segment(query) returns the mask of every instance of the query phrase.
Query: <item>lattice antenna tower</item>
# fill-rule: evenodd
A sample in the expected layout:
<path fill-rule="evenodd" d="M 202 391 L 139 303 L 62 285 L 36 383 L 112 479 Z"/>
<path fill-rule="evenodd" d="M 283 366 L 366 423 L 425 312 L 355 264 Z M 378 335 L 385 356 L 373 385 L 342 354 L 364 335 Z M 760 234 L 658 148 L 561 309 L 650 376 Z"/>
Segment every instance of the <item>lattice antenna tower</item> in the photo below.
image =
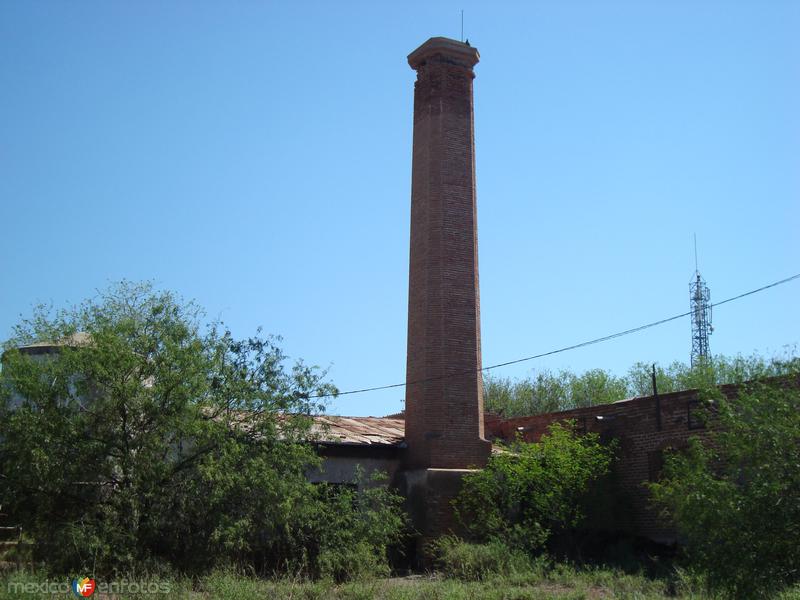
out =
<path fill-rule="evenodd" d="M 695 261 L 695 272 L 690 285 L 690 302 L 692 337 L 691 362 L 693 366 L 705 360 L 709 355 L 709 336 L 713 333 L 710 291 L 698 270 L 696 234 L 694 239 Z"/>

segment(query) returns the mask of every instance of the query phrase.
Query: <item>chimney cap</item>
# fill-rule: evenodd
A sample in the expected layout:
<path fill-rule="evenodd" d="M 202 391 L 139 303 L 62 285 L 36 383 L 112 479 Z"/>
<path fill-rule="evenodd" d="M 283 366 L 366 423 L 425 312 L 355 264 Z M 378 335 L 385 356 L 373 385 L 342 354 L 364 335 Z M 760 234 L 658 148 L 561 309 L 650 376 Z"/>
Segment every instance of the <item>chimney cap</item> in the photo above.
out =
<path fill-rule="evenodd" d="M 435 55 L 441 55 L 448 61 L 471 69 L 479 61 L 480 57 L 477 48 L 471 46 L 466 43 L 444 37 L 432 37 L 408 55 L 408 61 L 410 66 L 415 70 L 420 66 L 425 63 L 427 59 Z"/>

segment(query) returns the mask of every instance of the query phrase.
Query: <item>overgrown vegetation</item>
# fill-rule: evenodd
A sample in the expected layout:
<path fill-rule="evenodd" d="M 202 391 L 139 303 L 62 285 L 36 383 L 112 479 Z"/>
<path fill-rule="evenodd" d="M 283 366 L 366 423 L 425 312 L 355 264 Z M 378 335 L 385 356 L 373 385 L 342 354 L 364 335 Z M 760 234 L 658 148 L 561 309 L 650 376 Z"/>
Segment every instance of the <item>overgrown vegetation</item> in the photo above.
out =
<path fill-rule="evenodd" d="M 690 563 L 705 575 L 709 588 L 733 598 L 753 598 L 770 597 L 775 592 L 800 581 L 800 388 L 800 371 L 795 371 L 794 378 L 756 381 L 742 387 L 737 397 L 729 401 L 715 387 L 703 390 L 708 419 L 712 424 L 709 443 L 701 444 L 696 438 L 686 452 L 674 453 L 667 460 L 665 479 L 651 486 L 656 499 L 664 506 L 681 533 Z"/>
<path fill-rule="evenodd" d="M 149 286 L 124 283 L 77 307 L 55 313 L 42 309 L 20 324 L 4 350 L 0 391 L 0 503 L 22 526 L 33 545 L 33 559 L 53 573 L 86 572 L 99 575 L 139 572 L 201 573 L 230 564 L 258 573 L 289 572 L 340 579 L 350 574 L 385 572 L 387 548 L 398 540 L 404 524 L 396 494 L 366 481 L 356 490 L 310 485 L 305 473 L 320 464 L 311 442 L 311 416 L 322 408 L 308 398 L 336 391 L 321 371 L 298 362 L 288 370 L 276 339 L 258 336 L 238 341 L 219 323 L 203 327 L 199 308 Z M 37 342 L 56 342 L 57 351 L 42 354 L 42 348 L 16 349 Z"/>
<path fill-rule="evenodd" d="M 200 309 L 147 285 L 122 284 L 73 309 L 53 313 L 42 308 L 18 326 L 3 355 L 0 389 L 0 505 L 22 526 L 32 547 L 32 561 L 46 569 L 43 573 L 16 572 L 7 576 L 0 597 L 16 582 L 41 582 L 48 576 L 82 573 L 107 581 L 144 573 L 150 581 L 171 582 L 174 594 L 192 598 L 302 597 L 307 598 L 665 598 L 800 598 L 800 366 L 796 359 L 716 358 L 692 369 L 677 363 L 657 373 L 659 392 L 698 387 L 707 408 L 709 444 L 694 441 L 685 452 L 668 456 L 663 480 L 652 486 L 654 497 L 679 529 L 687 555 L 682 567 L 645 571 L 634 561 L 625 571 L 564 563 L 565 551 L 588 529 L 587 514 L 595 524 L 621 506 L 606 487 L 615 450 L 592 434 L 578 435 L 569 424 L 555 424 L 538 444 L 515 442 L 492 455 L 486 468 L 468 475 L 454 505 L 468 538 L 444 537 L 435 544 L 438 579 L 389 580 L 389 549 L 400 544 L 406 524 L 399 496 L 381 482 L 361 476 L 353 488 L 309 484 L 307 473 L 321 464 L 313 446 L 312 417 L 323 408 L 311 398 L 336 391 L 320 370 L 299 362 L 289 368 L 276 339 L 259 335 L 239 341 L 221 324 L 202 325 Z M 650 367 L 639 363 L 622 379 L 597 370 L 579 376 L 542 374 L 528 383 L 487 379 L 487 403 L 510 414 L 588 405 L 652 391 Z M 715 385 L 746 382 L 736 399 L 728 401 Z M 606 560 L 614 549 L 603 546 Z"/>
<path fill-rule="evenodd" d="M 512 547 L 495 537 L 481 543 L 469 543 L 456 536 L 450 535 L 441 538 L 434 543 L 433 552 L 436 558 L 437 571 L 446 577 L 467 581 L 481 581 L 503 576 L 512 576 L 530 573 L 542 566 L 541 562 L 537 563 L 528 553 L 518 548 Z"/>
<path fill-rule="evenodd" d="M 553 372 L 545 370 L 525 379 L 514 379 L 484 375 L 484 397 L 487 410 L 509 417 L 531 415 L 609 403 L 635 396 L 652 395 L 652 365 L 640 362 L 633 365 L 625 376 L 618 376 L 601 369 L 593 369 L 580 374 L 564 370 Z M 674 362 L 665 368 L 656 364 L 656 383 L 659 394 L 689 389 L 703 389 L 722 384 L 734 384 L 765 377 L 788 374 L 797 370 L 800 360 L 788 352 L 783 356 L 766 359 L 758 355 L 733 357 L 715 356 L 693 366 L 680 362 Z"/>
<path fill-rule="evenodd" d="M 673 578 L 652 579 L 640 574 L 629 574 L 611 569 L 581 568 L 570 565 L 539 562 L 531 569 L 511 574 L 488 573 L 481 581 L 469 581 L 449 576 L 445 577 L 428 575 L 393 579 L 362 579 L 338 585 L 328 581 L 310 581 L 289 576 L 276 579 L 257 578 L 225 570 L 216 571 L 198 578 L 160 578 L 140 576 L 127 581 L 137 584 L 139 588 L 168 589 L 168 593 L 148 593 L 149 598 L 175 598 L 189 600 L 252 600 L 256 598 L 320 600 L 584 600 L 601 598 L 627 600 L 663 600 L 667 599 L 706 600 L 715 598 L 698 587 L 690 576 L 678 571 Z M 49 583 L 42 573 L 17 572 L 0 579 L 0 598 L 21 598 L 19 590 L 25 585 L 36 586 Z M 26 594 L 31 598 L 75 598 L 71 591 L 64 594 Z M 121 592 L 113 597 L 120 600 L 145 597 L 141 594 Z M 800 593 L 786 592 L 779 600 L 798 600 Z M 60 578 L 49 582 L 64 587 L 67 580 Z"/>
<path fill-rule="evenodd" d="M 709 428 L 707 440 L 693 439 L 687 450 L 669 455 L 664 479 L 651 486 L 656 500 L 678 529 L 685 560 L 680 561 L 704 597 L 753 598 L 791 597 L 800 582 L 800 370 L 796 361 L 768 362 L 754 359 L 742 362 L 718 362 L 687 371 L 679 387 L 699 387 Z M 522 565 L 554 549 L 552 540 L 576 534 L 592 502 L 587 502 L 587 492 L 603 478 L 612 454 L 592 436 L 575 437 L 569 429 L 557 425 L 537 444 L 514 444 L 503 453 L 492 457 L 486 470 L 468 476 L 456 505 L 470 540 L 446 539 L 438 546 L 443 571 L 461 579 L 483 580 L 494 575 L 510 575 Z M 728 400 L 716 383 L 735 380 L 741 384 L 736 397 Z M 505 564 L 498 559 L 505 554 L 510 560 Z"/>
<path fill-rule="evenodd" d="M 684 571 L 678 570 L 671 577 L 654 578 L 607 568 L 581 567 L 568 564 L 537 561 L 531 569 L 510 574 L 488 573 L 479 581 L 464 580 L 453 576 L 422 575 L 405 578 L 375 578 L 356 580 L 340 584 L 329 581 L 309 581 L 298 577 L 259 578 L 227 570 L 219 570 L 197 578 L 138 576 L 124 580 L 99 580 L 97 584 L 132 583 L 140 589 L 168 589 L 168 592 L 146 593 L 148 598 L 175 598 L 185 600 L 252 600 L 256 598 L 267 598 L 275 600 L 590 600 L 598 599 L 641 600 L 713 600 L 719 597 L 704 590 L 696 578 Z M 60 599 L 75 598 L 71 591 L 63 594 L 21 592 L 26 584 L 34 590 L 48 584 L 64 588 L 68 582 L 63 578 L 48 579 L 44 573 L 22 571 L 0 576 L 0 598 L 17 599 L 21 597 Z M 800 587 L 777 594 L 776 600 L 800 600 Z M 145 594 L 121 591 L 113 596 L 117 600 L 126 600 L 145 597 Z"/>
<path fill-rule="evenodd" d="M 555 423 L 537 444 L 517 442 L 491 457 L 485 469 L 467 475 L 455 504 L 458 517 L 473 541 L 484 543 L 500 542 L 533 555 L 541 552 L 552 537 L 567 535 L 580 526 L 586 514 L 586 506 L 592 486 L 608 474 L 614 448 L 601 445 L 596 434 L 578 435 L 569 427 Z"/>

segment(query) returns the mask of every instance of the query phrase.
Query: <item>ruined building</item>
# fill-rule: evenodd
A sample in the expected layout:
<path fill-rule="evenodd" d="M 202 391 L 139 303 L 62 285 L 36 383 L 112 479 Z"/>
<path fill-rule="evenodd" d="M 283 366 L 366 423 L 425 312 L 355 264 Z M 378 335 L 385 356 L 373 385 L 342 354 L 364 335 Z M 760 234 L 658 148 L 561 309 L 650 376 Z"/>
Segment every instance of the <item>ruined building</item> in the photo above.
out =
<path fill-rule="evenodd" d="M 307 474 L 311 480 L 353 485 L 358 470 L 387 472 L 391 484 L 403 493 L 421 543 L 455 527 L 451 505 L 466 472 L 486 465 L 494 440 L 509 441 L 518 436 L 536 442 L 552 423 L 572 419 L 581 431 L 599 433 L 604 439 L 617 438 L 620 454 L 616 465 L 619 490 L 626 503 L 625 522 L 618 524 L 627 532 L 667 543 L 675 537 L 650 508 L 645 483 L 658 477 L 666 447 L 680 448 L 704 426 L 696 414 L 699 406 L 694 390 L 632 399 L 617 403 L 543 415 L 506 419 L 484 414 L 481 374 L 481 343 L 475 169 L 473 94 L 474 69 L 480 58 L 476 47 L 438 36 L 427 41 L 409 55 L 408 62 L 416 74 L 414 96 L 406 398 L 405 413 L 389 417 L 317 417 L 315 440 L 324 462 L 320 470 Z M 58 352 L 58 343 L 39 343 L 20 349 L 27 354 L 44 356 Z M 77 345 L 87 344 L 87 337 L 75 337 L 66 343 Z"/>
<path fill-rule="evenodd" d="M 404 419 L 333 419 L 332 443 L 325 444 L 326 470 L 318 476 L 331 480 L 334 473 L 343 478 L 354 469 L 357 462 L 366 459 L 371 467 L 386 469 L 406 496 L 414 524 L 424 537 L 437 536 L 452 524 L 450 504 L 467 469 L 485 465 L 492 447 L 485 437 L 482 389 L 474 138 L 473 69 L 480 59 L 476 48 L 444 37 L 431 38 L 408 56 L 409 65 L 417 72 L 414 94 L 414 104 L 406 405 Z M 336 430 L 347 429 L 336 438 Z"/>
<path fill-rule="evenodd" d="M 484 415 L 481 376 L 481 352 L 474 139 L 473 92 L 474 67 L 480 59 L 476 47 L 440 36 L 427 41 L 408 56 L 409 65 L 416 71 L 414 98 L 406 413 L 390 417 L 323 417 L 318 423 L 328 429 L 319 450 L 325 459 L 323 470 L 312 475 L 313 479 L 344 483 L 352 482 L 358 464 L 368 471 L 379 469 L 388 472 L 392 483 L 406 495 L 411 516 L 423 539 L 437 536 L 454 526 L 450 500 L 456 495 L 465 470 L 484 466 L 491 452 L 491 440 L 511 441 L 517 435 L 536 442 L 551 423 L 572 418 L 582 431 L 599 433 L 603 438 L 617 438 L 621 449 L 617 469 L 621 495 L 626 501 L 625 531 L 666 543 L 675 539 L 671 529 L 659 521 L 650 506 L 644 483 L 659 476 L 664 448 L 684 446 L 688 437 L 704 426 L 694 415 L 698 404 L 695 391 L 631 399 L 613 404 L 538 416 L 507 419 Z"/>

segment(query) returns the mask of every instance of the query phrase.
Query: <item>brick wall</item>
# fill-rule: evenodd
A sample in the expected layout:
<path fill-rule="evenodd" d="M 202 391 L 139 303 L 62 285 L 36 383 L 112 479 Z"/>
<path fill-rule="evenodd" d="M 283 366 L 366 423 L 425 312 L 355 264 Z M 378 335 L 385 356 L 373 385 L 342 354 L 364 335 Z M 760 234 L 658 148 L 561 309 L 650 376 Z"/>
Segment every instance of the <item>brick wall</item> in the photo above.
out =
<path fill-rule="evenodd" d="M 622 496 L 629 504 L 628 522 L 622 524 L 633 533 L 661 542 L 674 542 L 675 534 L 673 528 L 660 517 L 651 505 L 649 494 L 644 484 L 657 478 L 663 465 L 663 451 L 669 447 L 679 449 L 686 446 L 690 437 L 707 435 L 701 422 L 692 417 L 699 405 L 697 390 L 688 390 L 655 396 L 639 397 L 610 404 L 532 416 L 505 419 L 487 415 L 486 420 L 487 434 L 496 439 L 511 441 L 519 434 L 525 441 L 536 442 L 552 423 L 574 420 L 577 431 L 596 432 L 603 439 L 618 439 L 619 457 L 615 467 L 616 481 Z M 731 398 L 735 393 L 736 386 L 723 386 L 721 391 Z"/>

